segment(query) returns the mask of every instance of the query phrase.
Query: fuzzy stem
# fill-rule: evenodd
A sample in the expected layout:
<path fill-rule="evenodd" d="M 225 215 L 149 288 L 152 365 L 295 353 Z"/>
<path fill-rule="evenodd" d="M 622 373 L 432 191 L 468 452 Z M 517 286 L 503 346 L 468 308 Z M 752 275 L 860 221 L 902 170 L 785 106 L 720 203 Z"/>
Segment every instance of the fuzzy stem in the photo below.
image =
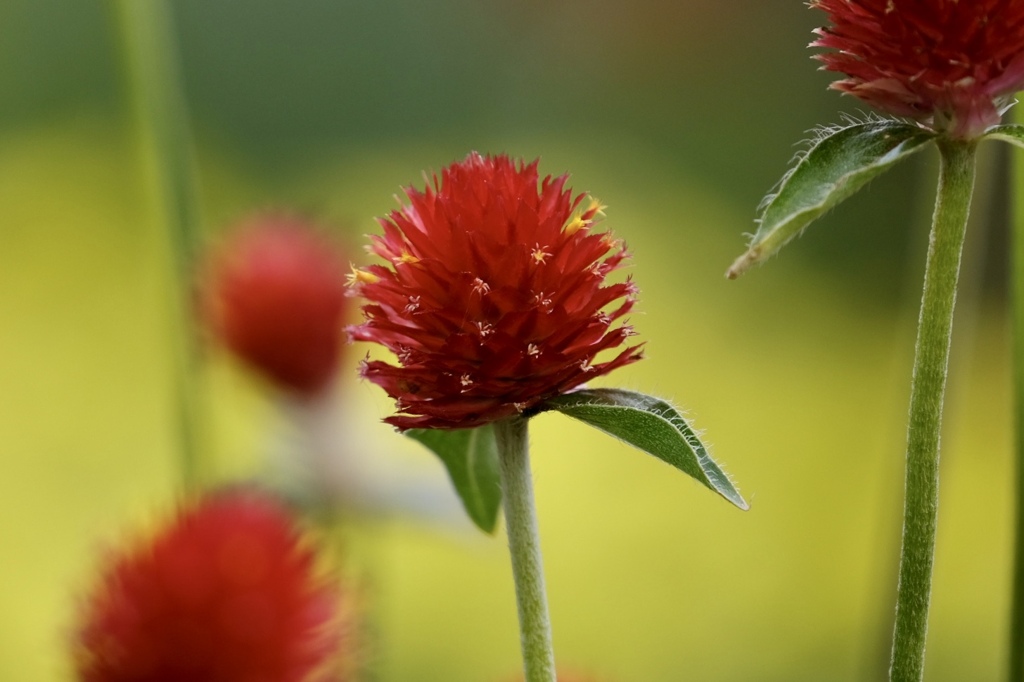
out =
<path fill-rule="evenodd" d="M 892 662 L 889 678 L 894 682 L 919 682 L 923 674 L 938 507 L 939 446 L 943 399 L 946 381 L 956 288 L 974 181 L 976 142 L 939 139 L 941 165 L 935 211 L 929 245 L 914 361 L 907 445 L 904 520 Z"/>
<path fill-rule="evenodd" d="M 498 448 L 505 517 L 516 593 L 525 676 L 525 682 L 556 682 L 550 620 L 548 611 L 537 522 L 529 460 L 527 420 L 518 416 L 495 423 L 495 432 Z"/>
<path fill-rule="evenodd" d="M 1010 298 L 1013 342 L 1012 346 L 1013 364 L 1016 469 L 1015 486 L 1016 522 L 1014 560 L 1012 583 L 1010 639 L 1009 644 L 1008 681 L 1018 682 L 1024 678 L 1024 191 L 1021 152 L 1015 150 L 1011 156 L 1011 169 L 1013 187 L 1010 262 Z M 1017 120 L 1022 115 L 1018 111 Z"/>
<path fill-rule="evenodd" d="M 179 441 L 178 445 L 180 473 L 184 486 L 189 489 L 196 487 L 201 479 L 201 405 L 198 374 L 198 353 L 191 299 L 192 266 L 199 242 L 199 212 L 184 94 L 180 82 L 171 16 L 165 0 L 119 0 L 116 4 L 136 128 L 144 155 L 154 216 L 159 221 L 171 255 L 171 291 L 173 359 Z"/>

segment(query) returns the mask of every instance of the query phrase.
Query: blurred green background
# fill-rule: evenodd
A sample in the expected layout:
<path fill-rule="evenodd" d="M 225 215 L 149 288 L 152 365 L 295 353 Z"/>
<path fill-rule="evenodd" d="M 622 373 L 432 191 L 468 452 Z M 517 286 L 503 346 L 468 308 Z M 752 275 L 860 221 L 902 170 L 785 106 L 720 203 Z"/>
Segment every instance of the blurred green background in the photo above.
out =
<path fill-rule="evenodd" d="M 395 191 L 473 150 L 542 158 L 542 173 L 572 172 L 574 188 L 593 192 L 609 205 L 606 225 L 630 243 L 642 296 L 636 323 L 649 357 L 603 382 L 670 397 L 696 420 L 753 507 L 745 514 L 656 461 L 557 415 L 540 416 L 532 429 L 536 484 L 558 658 L 611 682 L 881 680 L 886 668 L 899 538 L 904 428 L 914 329 L 936 160 L 916 157 L 832 214 L 766 266 L 730 283 L 721 274 L 743 247 L 760 198 L 781 174 L 808 129 L 859 110 L 858 102 L 829 93 L 805 46 L 821 16 L 796 0 L 559 0 L 410 2 L 406 0 L 178 0 L 172 5 L 198 158 L 204 227 L 212 234 L 254 209 L 286 205 L 335 227 L 355 246 L 392 205 Z M 0 680 L 69 680 L 68 645 L 77 605 L 105 548 L 170 508 L 177 479 L 167 246 L 149 214 L 112 3 L 95 0 L 1 0 L 0 28 Z M 1007 622 L 1011 526 L 1010 391 L 1000 211 L 978 211 L 969 244 L 955 335 L 943 457 L 942 498 L 927 679 L 998 680 Z M 515 610 L 504 538 L 398 519 L 365 521 L 352 531 L 350 562 L 371 577 L 378 677 L 383 682 L 502 681 L 519 666 Z M 273 402 L 258 384 L 213 352 L 202 376 L 217 472 L 224 479 L 256 472 Z M 403 452 L 412 465 L 439 475 L 440 465 L 377 421 L 392 408 L 379 390 L 346 377 L 343 387 L 367 448 Z M 978 192 L 1000 204 L 997 183 L 983 182 Z"/>

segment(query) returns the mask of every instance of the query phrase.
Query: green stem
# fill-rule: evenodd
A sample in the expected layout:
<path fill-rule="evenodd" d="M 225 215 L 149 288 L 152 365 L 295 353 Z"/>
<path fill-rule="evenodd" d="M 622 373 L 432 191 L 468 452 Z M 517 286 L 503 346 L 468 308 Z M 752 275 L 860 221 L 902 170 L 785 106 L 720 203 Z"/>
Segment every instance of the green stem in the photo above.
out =
<path fill-rule="evenodd" d="M 495 432 L 498 448 L 505 518 L 511 557 L 519 617 L 521 644 L 526 682 L 552 682 L 556 681 L 550 620 L 548 611 L 529 459 L 527 428 L 527 419 L 514 417 L 495 423 Z"/>
<path fill-rule="evenodd" d="M 936 205 L 930 239 L 915 353 L 908 434 L 903 537 L 890 679 L 894 682 L 917 682 L 923 678 L 925 648 L 938 508 L 939 445 L 943 399 L 946 381 L 957 280 L 974 182 L 976 142 L 940 139 L 941 166 Z"/>
<path fill-rule="evenodd" d="M 190 294 L 193 277 L 192 267 L 199 242 L 199 212 L 184 94 L 179 78 L 172 20 L 165 0 L 118 0 L 116 5 L 128 75 L 135 123 L 143 152 L 153 203 L 154 218 L 160 221 L 171 254 L 173 327 L 172 333 L 181 477 L 187 489 L 196 488 L 201 478 L 201 417 L 198 375 L 198 352 Z"/>
<path fill-rule="evenodd" d="M 1011 155 L 1013 191 L 1010 267 L 1011 284 L 1010 297 L 1013 343 L 1012 348 L 1013 358 L 1015 413 L 1016 485 L 1015 496 L 1016 510 L 1015 553 L 1014 560 L 1009 651 L 1008 680 L 1018 682 L 1024 679 L 1024 194 L 1021 190 L 1024 179 L 1019 151 L 1014 151 Z"/>

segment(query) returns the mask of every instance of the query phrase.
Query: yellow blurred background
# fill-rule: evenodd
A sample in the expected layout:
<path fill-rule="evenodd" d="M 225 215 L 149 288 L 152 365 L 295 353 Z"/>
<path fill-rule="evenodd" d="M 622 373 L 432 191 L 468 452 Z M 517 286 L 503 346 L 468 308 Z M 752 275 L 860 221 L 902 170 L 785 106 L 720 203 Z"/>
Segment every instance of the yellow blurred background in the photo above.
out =
<path fill-rule="evenodd" d="M 742 513 L 677 472 L 561 415 L 543 415 L 532 423 L 533 461 L 558 660 L 613 682 L 883 680 L 898 560 L 904 428 L 916 313 L 935 158 L 915 158 L 836 211 L 766 266 L 729 283 L 722 272 L 743 247 L 760 197 L 782 172 L 805 130 L 859 107 L 830 93 L 804 47 L 820 17 L 800 3 L 751 0 L 493 2 L 181 0 L 172 4 L 196 142 L 204 225 L 211 236 L 254 209 L 289 206 L 335 228 L 355 251 L 400 188 L 474 150 L 541 158 L 542 173 L 573 172 L 573 186 L 608 203 L 606 225 L 630 244 L 642 300 L 633 322 L 647 344 L 647 359 L 601 382 L 669 397 L 695 420 L 752 507 Z M 104 550 L 171 507 L 178 478 L 167 241 L 150 218 L 110 2 L 95 0 L 2 0 L 0 24 L 0 680 L 70 680 L 68 645 L 76 606 Z M 1010 378 L 1002 260 L 1004 233 L 997 211 L 972 227 L 955 336 L 944 440 L 940 519 L 927 680 L 998 680 L 1007 629 L 1012 499 Z M 503 531 L 489 539 L 470 529 L 396 518 L 361 520 L 350 528 L 348 560 L 370 583 L 377 677 L 383 682 L 474 682 L 507 679 L 519 666 L 515 608 Z M 264 388 L 214 351 L 203 367 L 204 407 L 217 477 L 226 481 L 258 472 L 274 404 Z M 378 422 L 392 409 L 380 390 L 353 377 L 363 347 L 352 347 L 341 387 L 361 446 L 405 457 L 410 466 L 441 478 L 440 463 Z"/>

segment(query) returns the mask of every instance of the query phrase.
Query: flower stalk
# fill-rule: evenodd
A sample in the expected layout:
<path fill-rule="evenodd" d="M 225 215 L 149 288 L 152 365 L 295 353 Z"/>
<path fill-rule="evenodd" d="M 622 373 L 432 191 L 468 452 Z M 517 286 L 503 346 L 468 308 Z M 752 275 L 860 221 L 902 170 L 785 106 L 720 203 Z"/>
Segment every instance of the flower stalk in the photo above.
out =
<path fill-rule="evenodd" d="M 495 423 L 506 525 L 510 551 L 520 627 L 521 646 L 524 666 L 525 682 L 554 682 L 556 678 L 550 619 L 548 610 L 538 529 L 529 460 L 527 420 L 521 417 L 512 417 Z"/>
<path fill-rule="evenodd" d="M 975 176 L 976 141 L 962 141 L 943 137 L 938 140 L 941 162 L 936 206 L 930 238 L 914 361 L 908 434 L 904 521 L 893 650 L 890 678 L 893 682 L 914 682 L 922 680 L 937 521 L 940 430 L 958 275 Z"/>
<path fill-rule="evenodd" d="M 178 419 L 180 470 L 185 488 L 196 488 L 201 478 L 201 421 L 199 391 L 196 367 L 198 355 L 187 283 L 191 281 L 192 267 L 199 240 L 199 210 L 184 95 L 179 78 L 170 12 L 164 0 L 120 0 L 116 5 L 136 128 L 144 156 L 154 214 L 166 236 L 171 256 L 171 306 L 173 310 L 172 336 Z"/>

